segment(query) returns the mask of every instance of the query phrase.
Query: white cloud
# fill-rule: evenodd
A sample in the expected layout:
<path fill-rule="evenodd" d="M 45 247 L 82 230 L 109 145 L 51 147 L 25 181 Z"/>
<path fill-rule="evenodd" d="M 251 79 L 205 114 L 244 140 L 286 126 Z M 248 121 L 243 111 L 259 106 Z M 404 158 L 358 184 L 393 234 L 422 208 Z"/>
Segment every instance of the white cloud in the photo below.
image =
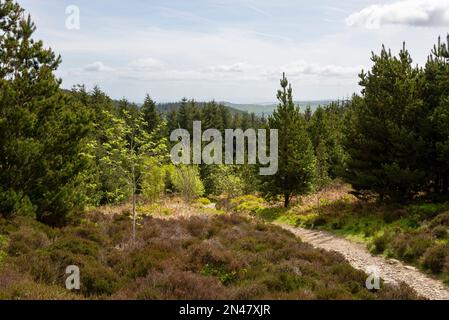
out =
<path fill-rule="evenodd" d="M 113 69 L 107 66 L 102 62 L 100 61 L 98 61 L 91 64 L 86 65 L 83 69 L 84 71 L 91 72 L 100 72 L 113 71 Z"/>
<path fill-rule="evenodd" d="M 133 68 L 134 69 L 142 69 L 147 71 L 152 70 L 160 70 L 164 67 L 164 63 L 159 60 L 152 58 L 141 58 L 143 59 L 138 59 L 134 60 L 129 63 L 129 67 Z"/>
<path fill-rule="evenodd" d="M 420 26 L 434 27 L 449 26 L 449 0 L 404 0 L 395 3 L 383 5 L 374 5 L 367 7 L 360 11 L 353 14 L 346 18 L 346 24 L 349 26 L 361 26 L 370 29 L 378 29 L 384 25 L 397 25 Z"/>
<path fill-rule="evenodd" d="M 361 65 L 351 66 L 346 66 L 331 64 L 322 64 L 310 63 L 302 60 L 284 65 L 283 66 L 265 69 L 267 70 L 263 73 L 268 77 L 276 78 L 283 73 L 281 72 L 286 72 L 287 76 L 294 79 L 311 78 L 321 79 L 328 78 L 351 79 L 356 79 L 361 70 L 365 67 Z"/>
<path fill-rule="evenodd" d="M 223 65 L 211 66 L 204 69 L 203 70 L 204 72 L 221 73 L 239 73 L 243 72 L 249 68 L 248 64 L 244 62 L 239 62 L 241 63 L 236 63 L 228 65 Z"/>

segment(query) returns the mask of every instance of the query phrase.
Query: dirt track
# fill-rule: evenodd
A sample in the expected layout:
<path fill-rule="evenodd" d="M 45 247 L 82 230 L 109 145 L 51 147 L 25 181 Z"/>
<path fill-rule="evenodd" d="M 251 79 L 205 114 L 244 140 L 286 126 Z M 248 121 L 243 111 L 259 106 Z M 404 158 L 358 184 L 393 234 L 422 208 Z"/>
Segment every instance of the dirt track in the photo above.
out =
<path fill-rule="evenodd" d="M 276 224 L 300 237 L 305 242 L 310 244 L 317 248 L 324 249 L 330 251 L 335 251 L 343 255 L 351 265 L 357 269 L 362 270 L 370 274 L 373 267 L 377 268 L 382 279 L 387 283 L 393 283 L 404 282 L 414 289 L 420 295 L 429 299 L 436 300 L 449 300 L 449 288 L 439 281 L 432 278 L 413 267 L 405 265 L 399 261 L 392 259 L 387 259 L 381 256 L 374 256 L 368 251 L 364 245 L 321 231 L 310 230 L 278 224 Z"/>

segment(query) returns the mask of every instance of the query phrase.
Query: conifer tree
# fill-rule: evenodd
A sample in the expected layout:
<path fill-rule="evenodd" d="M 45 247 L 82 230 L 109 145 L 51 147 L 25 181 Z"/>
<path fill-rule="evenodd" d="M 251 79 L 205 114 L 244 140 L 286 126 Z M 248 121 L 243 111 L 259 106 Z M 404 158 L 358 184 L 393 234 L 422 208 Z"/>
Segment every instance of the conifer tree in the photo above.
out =
<path fill-rule="evenodd" d="M 421 97 L 421 91 L 423 86 L 422 77 L 418 68 L 412 66 L 412 60 L 405 46 L 396 57 L 384 47 L 379 55 L 373 54 L 372 60 L 374 64 L 371 70 L 367 73 L 362 72 L 360 84 L 363 88 L 361 97 L 354 97 L 349 119 L 346 146 L 350 157 L 345 175 L 356 191 L 356 195 L 362 196 L 367 191 L 372 191 L 378 195 L 380 200 L 387 198 L 391 200 L 405 200 L 409 199 L 423 188 L 426 182 L 426 174 L 421 165 L 427 152 L 426 144 L 420 132 L 425 111 Z"/>
<path fill-rule="evenodd" d="M 11 0 L 0 2 L 0 182 L 0 211 L 4 214 L 25 213 L 35 214 L 39 220 L 58 226 L 66 222 L 70 214 L 82 210 L 85 203 L 89 201 L 88 196 L 91 176 L 88 171 L 91 163 L 89 136 L 91 125 L 88 114 L 83 105 L 71 99 L 60 90 L 60 81 L 53 74 L 62 60 L 50 49 L 46 49 L 41 41 L 35 41 L 32 36 L 36 28 L 30 17 L 26 15 L 20 5 Z"/>
<path fill-rule="evenodd" d="M 160 123 L 161 119 L 159 112 L 157 110 L 156 104 L 151 98 L 148 94 L 147 94 L 141 109 L 145 123 L 145 127 L 150 134 L 157 126 Z"/>
<path fill-rule="evenodd" d="M 279 137 L 279 164 L 278 171 L 275 175 L 265 177 L 264 186 L 264 190 L 268 196 L 275 196 L 282 195 L 285 207 L 289 206 L 292 196 L 309 192 L 312 188 L 315 176 L 315 167 L 316 161 L 312 145 L 307 130 L 306 122 L 298 107 L 293 103 L 292 89 L 284 73 L 281 82 L 281 88 L 278 92 L 277 97 L 279 104 L 273 115 L 269 117 L 268 121 L 270 129 L 277 129 Z"/>

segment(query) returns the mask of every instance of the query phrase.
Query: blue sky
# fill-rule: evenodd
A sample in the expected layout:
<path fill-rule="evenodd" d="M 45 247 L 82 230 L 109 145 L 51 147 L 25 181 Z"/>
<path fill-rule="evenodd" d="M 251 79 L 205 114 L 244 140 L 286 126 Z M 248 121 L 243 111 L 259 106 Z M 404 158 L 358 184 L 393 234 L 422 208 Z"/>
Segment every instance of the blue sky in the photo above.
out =
<path fill-rule="evenodd" d="M 369 68 L 371 51 L 379 51 L 382 44 L 397 51 L 405 40 L 416 62 L 422 65 L 439 35 L 445 36 L 449 30 L 449 0 L 342 0 L 317 0 L 313 1 L 293 0 L 130 0 L 126 1 L 110 0 L 81 1 L 71 0 L 19 0 L 20 4 L 30 13 L 37 25 L 37 37 L 62 55 L 63 62 L 57 74 L 63 79 L 63 87 L 70 88 L 73 84 L 83 83 L 89 88 L 96 84 L 114 98 L 126 97 L 140 103 L 147 92 L 159 101 L 176 101 L 183 97 L 241 103 L 274 102 L 281 74 L 284 70 L 293 84 L 296 100 L 342 98 L 359 91 L 358 74 L 362 68 Z M 66 7 L 76 5 L 80 11 L 80 30 L 66 29 Z"/>

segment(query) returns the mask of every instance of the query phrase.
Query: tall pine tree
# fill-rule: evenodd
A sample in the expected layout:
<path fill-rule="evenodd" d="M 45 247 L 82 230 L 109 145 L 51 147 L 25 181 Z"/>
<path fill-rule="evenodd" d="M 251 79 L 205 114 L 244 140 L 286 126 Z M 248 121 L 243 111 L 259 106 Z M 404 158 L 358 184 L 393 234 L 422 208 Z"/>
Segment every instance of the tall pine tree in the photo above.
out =
<path fill-rule="evenodd" d="M 91 125 L 88 114 L 82 104 L 72 100 L 59 89 L 60 81 L 53 74 L 62 60 L 50 49 L 46 49 L 41 41 L 35 41 L 32 37 L 35 30 L 35 25 L 18 4 L 11 0 L 7 0 L 0 3 L 0 96 L 0 211 L 4 214 L 21 214 L 25 213 L 36 214 L 39 220 L 52 224 L 62 224 L 66 222 L 69 215 L 82 209 L 88 199 L 87 194 L 89 190 L 91 176 L 88 171 L 91 164 L 88 138 Z"/>
<path fill-rule="evenodd" d="M 299 109 L 293 102 L 292 88 L 284 74 L 280 82 L 281 88 L 278 92 L 277 97 L 279 103 L 277 108 L 268 120 L 269 128 L 278 130 L 279 140 L 279 155 L 278 172 L 274 175 L 265 177 L 264 186 L 265 193 L 269 196 L 275 196 L 282 195 L 284 200 L 284 206 L 288 207 L 293 196 L 306 193 L 312 190 L 315 174 L 315 165 L 316 161 L 312 145 L 308 134 L 306 121 Z"/>

